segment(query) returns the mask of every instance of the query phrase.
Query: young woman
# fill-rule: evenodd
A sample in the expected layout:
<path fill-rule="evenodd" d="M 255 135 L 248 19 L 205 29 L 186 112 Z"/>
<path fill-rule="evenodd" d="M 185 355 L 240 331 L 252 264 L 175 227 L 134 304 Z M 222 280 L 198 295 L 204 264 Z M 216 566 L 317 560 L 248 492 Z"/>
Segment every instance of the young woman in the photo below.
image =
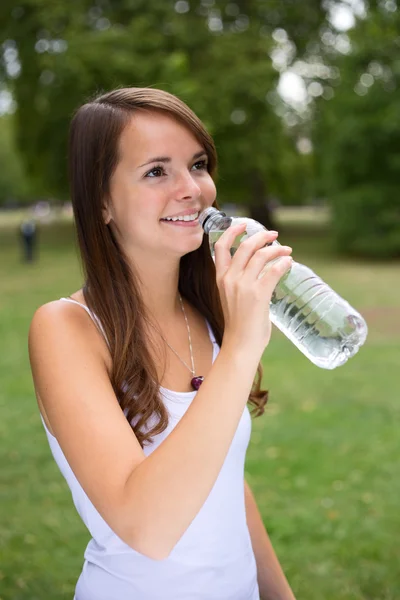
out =
<path fill-rule="evenodd" d="M 243 226 L 229 228 L 216 244 L 214 265 L 198 216 L 206 207 L 217 206 L 215 185 L 216 153 L 212 139 L 194 113 L 181 100 L 161 90 L 129 88 L 112 91 L 81 107 L 72 120 L 70 136 L 70 180 L 74 214 L 84 273 L 83 289 L 41 306 L 33 315 L 29 335 L 29 350 L 36 395 L 51 451 L 71 490 L 75 506 L 92 537 L 86 549 L 84 565 L 76 587 L 75 600 L 293 600 L 293 595 L 271 546 L 253 496 L 244 479 L 244 461 L 252 427 L 247 402 L 253 404 L 256 414 L 262 414 L 267 394 L 260 390 L 260 359 L 270 339 L 269 301 L 274 287 L 291 264 L 291 248 L 266 246 L 278 236 L 276 232 L 261 232 L 244 242 L 232 259 L 229 249 L 236 235 L 244 230 Z M 257 279 L 266 261 L 281 257 L 263 278 Z"/>

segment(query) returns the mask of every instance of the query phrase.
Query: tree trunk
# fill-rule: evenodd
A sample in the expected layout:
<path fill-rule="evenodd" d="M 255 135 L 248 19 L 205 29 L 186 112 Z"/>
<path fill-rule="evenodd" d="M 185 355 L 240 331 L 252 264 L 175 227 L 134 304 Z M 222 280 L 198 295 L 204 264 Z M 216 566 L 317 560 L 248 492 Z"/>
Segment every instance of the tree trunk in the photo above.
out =
<path fill-rule="evenodd" d="M 252 177 L 252 198 L 249 207 L 250 217 L 264 225 L 269 230 L 275 230 L 277 229 L 273 213 L 273 209 L 269 198 L 266 186 L 259 173 L 255 172 Z"/>

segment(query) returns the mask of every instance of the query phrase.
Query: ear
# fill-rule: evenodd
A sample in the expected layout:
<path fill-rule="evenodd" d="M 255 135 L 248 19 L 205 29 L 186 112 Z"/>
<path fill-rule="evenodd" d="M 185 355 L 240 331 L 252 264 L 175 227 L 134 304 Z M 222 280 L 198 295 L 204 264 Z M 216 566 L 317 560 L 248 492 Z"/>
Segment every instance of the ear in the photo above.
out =
<path fill-rule="evenodd" d="M 102 213 L 102 217 L 105 224 L 108 225 L 110 222 L 112 218 L 109 204 L 110 203 L 106 202 L 103 204 Z"/>

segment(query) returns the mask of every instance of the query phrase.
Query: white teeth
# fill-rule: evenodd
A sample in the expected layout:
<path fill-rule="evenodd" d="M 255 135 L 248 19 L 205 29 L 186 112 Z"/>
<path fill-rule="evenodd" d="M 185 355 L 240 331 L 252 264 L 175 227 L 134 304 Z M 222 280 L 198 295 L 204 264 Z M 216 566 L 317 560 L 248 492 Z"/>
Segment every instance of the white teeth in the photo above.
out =
<path fill-rule="evenodd" d="M 197 212 L 190 215 L 181 216 L 175 217 L 168 217 L 162 220 L 173 221 L 193 221 L 198 218 L 199 212 Z"/>

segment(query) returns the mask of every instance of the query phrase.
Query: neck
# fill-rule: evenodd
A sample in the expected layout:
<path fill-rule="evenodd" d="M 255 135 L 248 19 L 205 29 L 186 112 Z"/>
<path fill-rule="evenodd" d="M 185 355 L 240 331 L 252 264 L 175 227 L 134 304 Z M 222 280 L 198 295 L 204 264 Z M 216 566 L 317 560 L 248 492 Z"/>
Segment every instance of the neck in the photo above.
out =
<path fill-rule="evenodd" d="M 179 261 L 166 263 L 161 261 L 157 261 L 152 264 L 147 261 L 145 268 L 135 263 L 135 270 L 139 278 L 139 283 L 144 303 L 150 314 L 159 322 L 168 323 L 181 316 L 182 312 L 179 297 L 178 285 L 179 281 L 179 269 L 180 265 Z"/>

